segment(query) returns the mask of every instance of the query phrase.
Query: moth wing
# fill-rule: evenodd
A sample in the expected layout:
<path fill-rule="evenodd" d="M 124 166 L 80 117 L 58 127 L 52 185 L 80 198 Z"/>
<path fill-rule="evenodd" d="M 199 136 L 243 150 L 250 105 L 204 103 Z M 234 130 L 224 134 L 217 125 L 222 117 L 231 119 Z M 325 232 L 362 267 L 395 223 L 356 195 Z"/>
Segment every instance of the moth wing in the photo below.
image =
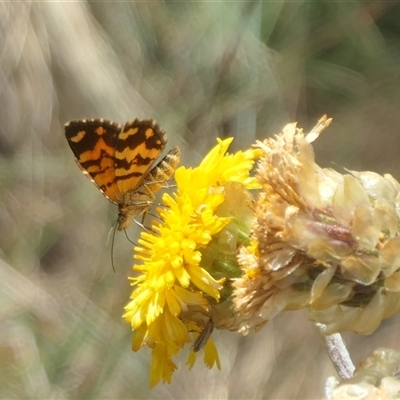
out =
<path fill-rule="evenodd" d="M 125 124 L 118 137 L 116 142 L 115 161 L 115 177 L 119 192 L 124 193 L 134 190 L 140 185 L 147 175 L 156 160 L 162 152 L 166 144 L 166 135 L 154 121 L 150 120 L 140 120 L 136 119 Z"/>
<path fill-rule="evenodd" d="M 73 120 L 68 122 L 65 126 L 65 134 L 70 147 L 74 154 L 78 165 L 82 170 L 108 199 L 117 204 L 119 203 L 122 195 L 121 191 L 117 183 L 116 176 L 115 164 L 116 144 L 122 128 L 120 124 L 101 119 L 85 119 L 83 120 Z"/>

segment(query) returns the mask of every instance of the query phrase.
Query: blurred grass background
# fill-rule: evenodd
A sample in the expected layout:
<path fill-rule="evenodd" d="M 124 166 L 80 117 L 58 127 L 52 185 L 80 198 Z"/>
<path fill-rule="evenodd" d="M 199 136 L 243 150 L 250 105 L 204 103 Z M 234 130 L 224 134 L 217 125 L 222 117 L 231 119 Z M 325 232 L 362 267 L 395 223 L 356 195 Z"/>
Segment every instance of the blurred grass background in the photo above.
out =
<path fill-rule="evenodd" d="M 308 131 L 325 112 L 335 121 L 315 144 L 316 159 L 322 166 L 388 172 L 400 180 L 400 6 L 398 1 L 298 1 L 187 2 L 183 1 L 125 2 L 0 2 L 0 230 L 0 398 L 63 399 L 191 399 L 321 399 L 326 378 L 334 373 L 317 333 L 304 312 L 290 313 L 275 318 L 259 334 L 244 338 L 228 332 L 216 332 L 215 337 L 220 353 L 223 371 L 208 370 L 199 362 L 190 374 L 185 366 L 185 354 L 177 360 L 179 368 L 171 385 L 160 385 L 151 391 L 148 386 L 149 351 L 130 352 L 131 332 L 121 317 L 130 292 L 127 276 L 131 275 L 132 247 L 122 234 L 116 236 L 115 258 L 118 274 L 112 273 L 107 235 L 117 211 L 78 170 L 63 133 L 63 124 L 70 119 L 102 117 L 122 123 L 136 117 L 154 117 L 169 135 L 169 147 L 179 145 L 183 152 L 183 165 L 195 165 L 216 142 L 216 137 L 236 136 L 231 151 L 247 148 L 255 141 L 278 132 L 287 122 L 296 121 Z M 356 363 L 380 345 L 400 349 L 398 341 L 399 318 L 388 319 L 375 334 L 367 337 L 344 335 Z M 133 227 L 129 234 L 134 240 L 138 234 Z"/>

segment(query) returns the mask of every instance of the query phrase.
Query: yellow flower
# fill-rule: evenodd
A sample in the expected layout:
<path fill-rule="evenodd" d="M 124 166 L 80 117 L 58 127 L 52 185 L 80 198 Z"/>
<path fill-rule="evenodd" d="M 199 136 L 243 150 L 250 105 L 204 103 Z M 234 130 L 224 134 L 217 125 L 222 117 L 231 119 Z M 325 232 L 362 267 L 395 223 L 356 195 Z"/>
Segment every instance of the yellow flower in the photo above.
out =
<path fill-rule="evenodd" d="M 293 124 L 287 125 L 280 134 L 256 145 L 264 151 L 259 164 L 257 177 L 262 186 L 256 209 L 257 219 L 252 237 L 252 245 L 240 249 L 239 260 L 244 274 L 235 283 L 235 306 L 242 319 L 240 330 L 244 335 L 252 329 L 258 329 L 270 319 L 282 311 L 309 308 L 311 319 L 327 325 L 327 334 L 349 330 L 363 334 L 372 333 L 382 321 L 400 310 L 400 236 L 399 232 L 400 212 L 400 184 L 390 175 L 381 176 L 375 173 L 349 171 L 345 174 L 319 167 L 315 162 L 311 143 L 330 122 L 325 115 L 307 136 Z"/>
<path fill-rule="evenodd" d="M 141 272 L 138 277 L 130 278 L 134 287 L 129 304 L 125 308 L 124 318 L 135 331 L 133 342 L 134 352 L 146 345 L 152 348 L 151 387 L 160 381 L 171 382 L 173 372 L 177 368 L 172 359 L 187 344 L 203 334 L 204 342 L 197 345 L 199 351 L 203 347 L 206 366 L 211 367 L 215 364 L 220 368 L 218 353 L 211 338 L 207 340 L 212 330 L 205 332 L 210 326 L 218 328 L 232 324 L 230 307 L 222 304 L 227 291 L 231 290 L 227 278 L 238 275 L 239 270 L 235 257 L 237 243 L 244 237 L 247 241 L 250 228 L 245 226 L 252 213 L 249 206 L 250 200 L 245 190 L 259 187 L 258 182 L 248 174 L 261 151 L 253 149 L 229 155 L 226 151 L 233 139 L 218 140 L 218 145 L 208 154 L 197 168 L 180 167 L 175 174 L 177 191 L 173 196 L 165 192 L 162 199 L 165 208 L 157 209 L 161 222 L 154 221 L 150 232 L 143 232 L 135 250 L 135 259 L 143 263 L 134 265 L 134 271 Z M 194 363 L 197 352 L 190 351 L 188 363 L 191 367 Z M 235 196 L 227 196 L 234 190 Z"/>

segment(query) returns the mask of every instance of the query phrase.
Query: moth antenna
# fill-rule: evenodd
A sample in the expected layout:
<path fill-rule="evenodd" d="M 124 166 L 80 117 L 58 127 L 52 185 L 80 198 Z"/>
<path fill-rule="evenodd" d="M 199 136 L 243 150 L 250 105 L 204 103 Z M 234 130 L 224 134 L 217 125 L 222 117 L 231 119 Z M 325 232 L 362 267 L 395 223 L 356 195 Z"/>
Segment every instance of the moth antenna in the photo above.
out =
<path fill-rule="evenodd" d="M 111 262 L 112 268 L 115 274 L 118 272 L 116 271 L 113 259 L 114 245 L 116 230 L 118 225 L 118 221 L 117 219 L 111 228 L 110 231 L 108 235 L 108 239 L 107 241 L 109 242 L 111 236 Z"/>

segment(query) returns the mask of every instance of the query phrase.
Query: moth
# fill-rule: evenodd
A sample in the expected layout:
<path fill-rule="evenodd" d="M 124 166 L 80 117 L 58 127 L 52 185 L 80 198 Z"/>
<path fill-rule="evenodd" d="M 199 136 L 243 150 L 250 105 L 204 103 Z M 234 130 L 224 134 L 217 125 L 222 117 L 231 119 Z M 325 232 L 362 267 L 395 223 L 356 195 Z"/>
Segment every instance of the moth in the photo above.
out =
<path fill-rule="evenodd" d="M 149 119 L 145 120 L 136 119 L 123 125 L 104 119 L 83 119 L 69 121 L 65 126 L 65 134 L 70 147 L 76 158 L 77 163 L 80 168 L 109 200 L 118 206 L 118 216 L 115 224 L 120 231 L 128 228 L 135 217 L 146 214 L 155 201 L 155 194 L 173 174 L 180 160 L 180 150 L 177 146 L 170 150 L 154 167 L 154 164 L 163 151 L 167 142 L 166 135 L 154 121 Z"/>

